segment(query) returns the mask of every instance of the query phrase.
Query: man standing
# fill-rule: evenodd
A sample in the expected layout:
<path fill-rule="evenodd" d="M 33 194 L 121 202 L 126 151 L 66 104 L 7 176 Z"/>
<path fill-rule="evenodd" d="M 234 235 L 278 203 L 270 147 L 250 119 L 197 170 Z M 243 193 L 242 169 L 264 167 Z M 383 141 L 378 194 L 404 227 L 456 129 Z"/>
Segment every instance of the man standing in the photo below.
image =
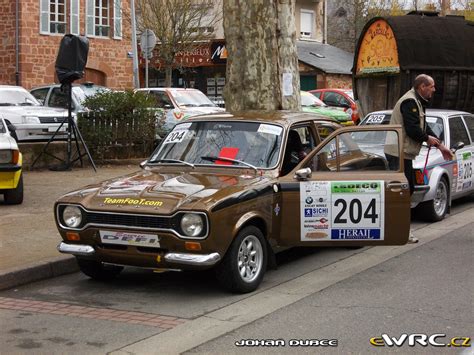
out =
<path fill-rule="evenodd" d="M 445 160 L 449 160 L 453 157 L 449 149 L 442 144 L 426 123 L 425 116 L 426 105 L 427 106 L 435 91 L 435 84 L 433 78 L 425 74 L 420 74 L 415 79 L 413 83 L 413 88 L 403 95 L 396 103 L 392 113 L 390 124 L 398 124 L 402 126 L 404 137 L 403 143 L 404 159 L 404 172 L 409 184 L 410 192 L 410 196 L 414 192 L 414 177 L 412 161 L 419 153 L 423 143 L 426 142 L 430 147 L 433 146 L 440 150 Z M 398 169 L 398 152 L 393 149 L 394 146 L 386 146 L 385 151 L 391 169 Z M 414 237 L 411 231 L 408 243 L 417 243 L 418 239 Z"/>

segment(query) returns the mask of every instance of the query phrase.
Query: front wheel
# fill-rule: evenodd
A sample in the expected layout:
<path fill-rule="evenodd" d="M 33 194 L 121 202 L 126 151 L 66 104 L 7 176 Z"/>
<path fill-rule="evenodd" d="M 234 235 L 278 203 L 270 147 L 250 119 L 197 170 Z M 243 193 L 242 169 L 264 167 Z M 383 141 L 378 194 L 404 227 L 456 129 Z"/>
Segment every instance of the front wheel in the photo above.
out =
<path fill-rule="evenodd" d="M 256 226 L 248 226 L 241 230 L 229 248 L 223 260 L 216 268 L 216 277 L 223 286 L 232 292 L 241 293 L 246 293 L 254 291 L 262 281 L 267 265 L 267 246 L 262 232 Z"/>
<path fill-rule="evenodd" d="M 21 173 L 20 178 L 17 186 L 15 189 L 11 189 L 5 190 L 4 195 L 4 200 L 6 204 L 11 204 L 9 205 L 16 204 L 21 204 L 23 201 L 23 194 L 24 196 L 23 189 L 23 176 Z"/>
<path fill-rule="evenodd" d="M 77 262 L 80 269 L 83 273 L 93 279 L 102 281 L 106 281 L 115 278 L 123 269 L 123 267 L 112 265 L 106 265 L 100 262 L 94 260 L 90 260 L 79 258 L 77 258 Z"/>
<path fill-rule="evenodd" d="M 448 185 L 445 178 L 442 178 L 439 182 L 436 188 L 436 193 L 434 199 L 432 200 L 421 203 L 418 207 L 421 217 L 427 221 L 432 222 L 441 221 L 445 216 L 448 210 L 449 200 Z"/>

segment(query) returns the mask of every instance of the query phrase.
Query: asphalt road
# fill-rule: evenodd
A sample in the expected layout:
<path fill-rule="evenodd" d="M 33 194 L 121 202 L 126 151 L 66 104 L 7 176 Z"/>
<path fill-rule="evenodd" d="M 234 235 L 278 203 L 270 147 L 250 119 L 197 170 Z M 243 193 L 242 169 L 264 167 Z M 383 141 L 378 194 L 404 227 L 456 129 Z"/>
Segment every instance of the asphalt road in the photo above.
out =
<path fill-rule="evenodd" d="M 474 211 L 472 202 L 468 200 L 456 205 L 451 216 L 444 221 L 431 225 L 415 222 L 416 235 L 421 239 L 419 244 L 394 247 L 380 247 L 351 250 L 340 248 L 316 248 L 294 249 L 278 256 L 279 269 L 268 271 L 261 287 L 254 294 L 232 295 L 221 290 L 210 273 L 155 273 L 129 268 L 115 281 L 106 284 L 93 281 L 78 273 L 38 282 L 0 293 L 0 354 L 53 354 L 57 353 L 88 354 L 211 353 L 261 352 L 265 353 L 298 352 L 368 353 L 388 351 L 370 346 L 369 339 L 385 333 L 395 337 L 403 333 L 445 333 L 447 337 L 472 336 L 474 332 L 473 301 L 473 224 Z M 234 343 L 242 339 L 273 339 L 288 341 L 292 339 L 338 339 L 338 348 L 292 347 L 277 347 L 239 348 Z M 473 349 L 420 347 L 405 346 L 389 350 L 400 353 L 458 353 Z"/>

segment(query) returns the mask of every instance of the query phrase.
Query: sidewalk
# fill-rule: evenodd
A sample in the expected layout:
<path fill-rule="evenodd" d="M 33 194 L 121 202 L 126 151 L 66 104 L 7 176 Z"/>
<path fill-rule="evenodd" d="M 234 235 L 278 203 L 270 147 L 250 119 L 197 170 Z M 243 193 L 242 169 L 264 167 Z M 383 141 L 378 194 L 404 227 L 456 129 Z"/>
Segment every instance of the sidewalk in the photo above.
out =
<path fill-rule="evenodd" d="M 122 165 L 120 166 L 112 166 L 98 167 L 97 173 L 91 168 L 74 168 L 70 171 L 60 172 L 46 170 L 40 171 L 24 171 L 24 202 L 20 205 L 5 205 L 0 194 L 0 290 L 41 279 L 75 271 L 77 268 L 74 257 L 60 254 L 56 248 L 61 240 L 54 221 L 53 205 L 57 198 L 68 192 L 86 185 L 140 170 L 139 165 Z"/>

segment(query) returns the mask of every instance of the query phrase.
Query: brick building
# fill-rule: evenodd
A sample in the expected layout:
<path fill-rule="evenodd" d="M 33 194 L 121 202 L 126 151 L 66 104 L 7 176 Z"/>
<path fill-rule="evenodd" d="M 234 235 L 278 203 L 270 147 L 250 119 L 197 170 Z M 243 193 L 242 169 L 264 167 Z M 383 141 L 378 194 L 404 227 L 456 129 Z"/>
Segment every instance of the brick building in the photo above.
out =
<path fill-rule="evenodd" d="M 0 12 L 2 16 L 0 23 L 0 84 L 20 85 L 28 89 L 36 86 L 57 82 L 55 75 L 55 63 L 60 41 L 65 33 L 88 36 L 89 42 L 89 53 L 85 76 L 81 81 L 89 81 L 112 88 L 119 89 L 132 87 L 132 59 L 127 56 L 131 49 L 131 31 L 129 22 L 123 20 L 124 14 L 130 13 L 130 2 L 124 0 L 0 0 Z"/>

